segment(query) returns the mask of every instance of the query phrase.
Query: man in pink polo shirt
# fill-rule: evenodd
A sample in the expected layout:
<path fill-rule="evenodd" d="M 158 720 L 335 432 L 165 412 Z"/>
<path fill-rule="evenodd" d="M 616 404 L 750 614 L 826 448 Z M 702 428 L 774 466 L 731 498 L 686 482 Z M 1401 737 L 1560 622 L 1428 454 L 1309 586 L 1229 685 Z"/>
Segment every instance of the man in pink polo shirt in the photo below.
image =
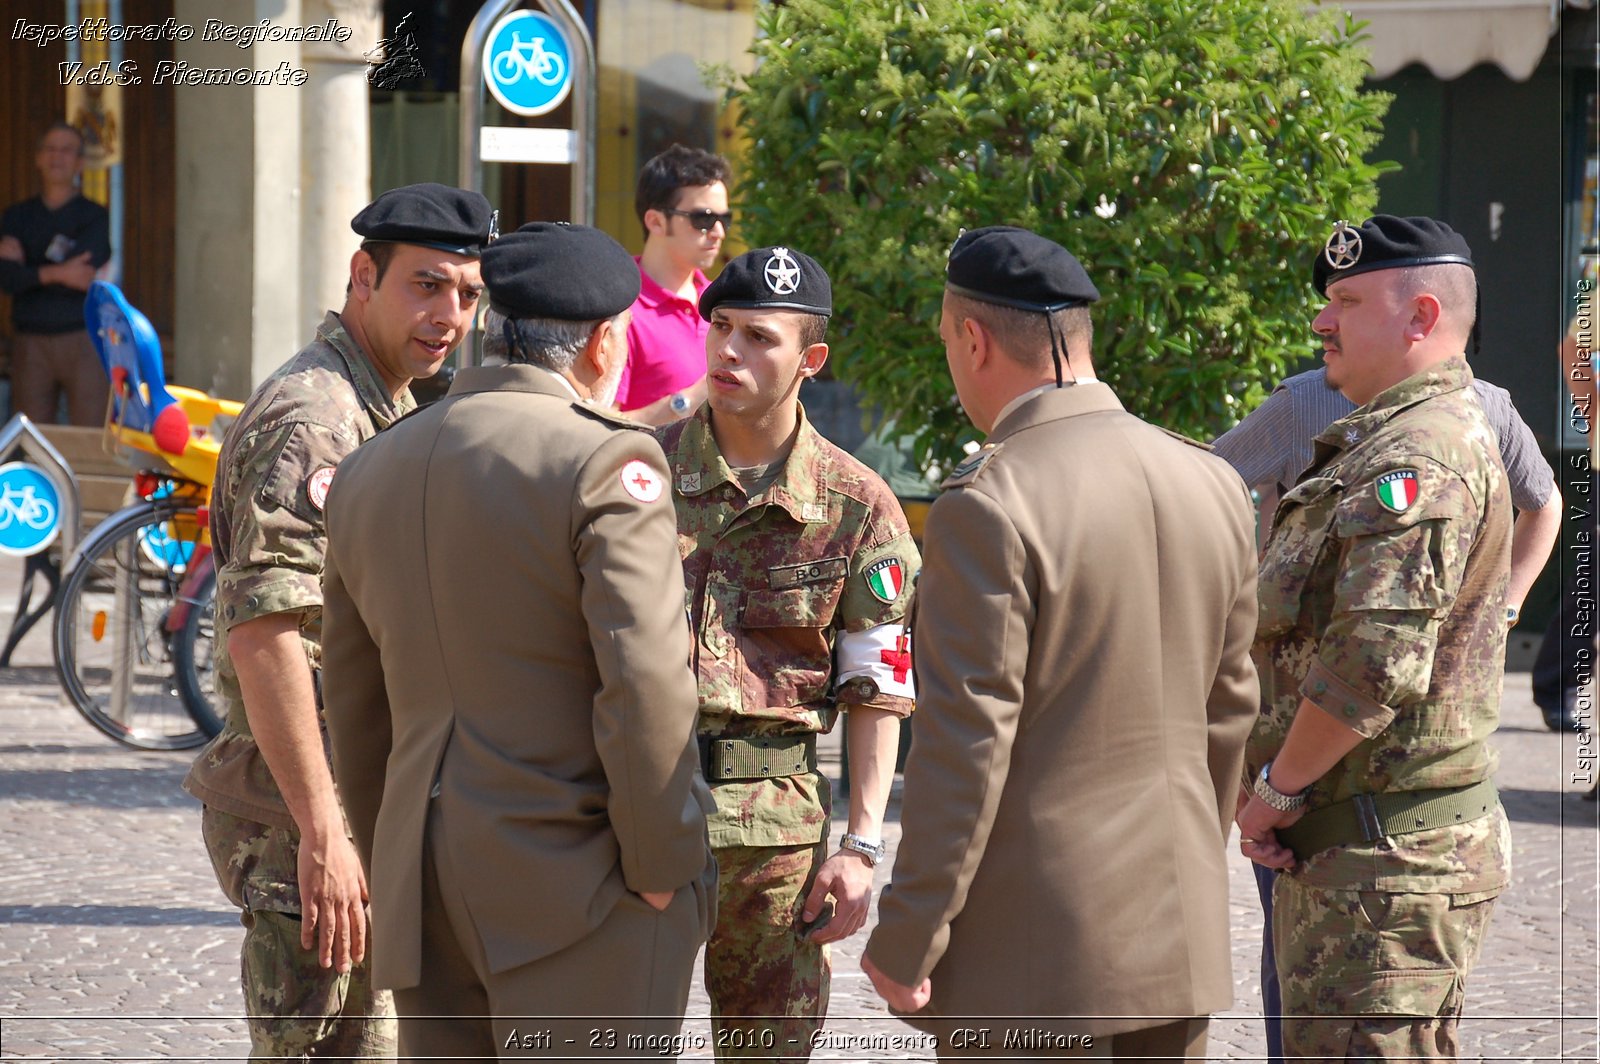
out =
<path fill-rule="evenodd" d="M 635 204 L 645 233 L 644 252 L 637 259 L 642 276 L 641 292 L 633 306 L 628 335 L 630 350 L 617 395 L 617 408 L 637 420 L 659 426 L 689 415 L 705 398 L 705 340 L 708 327 L 697 311 L 699 295 L 710 282 L 703 271 L 715 261 L 731 222 L 727 186 L 732 177 L 727 159 L 709 152 L 676 144 L 647 162 L 639 175 Z"/>

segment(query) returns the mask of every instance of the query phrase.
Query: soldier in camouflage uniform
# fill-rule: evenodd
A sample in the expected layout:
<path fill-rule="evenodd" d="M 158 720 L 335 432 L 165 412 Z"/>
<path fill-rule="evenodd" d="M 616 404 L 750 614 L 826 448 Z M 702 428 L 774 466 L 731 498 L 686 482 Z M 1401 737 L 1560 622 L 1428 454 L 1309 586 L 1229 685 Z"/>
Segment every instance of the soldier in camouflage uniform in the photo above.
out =
<path fill-rule="evenodd" d="M 1509 882 L 1510 830 L 1491 783 L 1497 757 L 1485 742 L 1499 721 L 1512 510 L 1494 435 L 1471 391 L 1472 375 L 1462 354 L 1475 317 L 1476 286 L 1466 241 L 1440 222 L 1378 215 L 1356 229 L 1341 222 L 1316 261 L 1315 282 L 1330 300 L 1313 325 L 1324 341 L 1329 382 L 1362 406 L 1318 435 L 1314 463 L 1282 500 L 1260 570 L 1260 615 L 1255 650 L 1265 701 L 1246 752 L 1247 779 L 1237 818 L 1246 856 L 1284 871 L 1275 883 L 1273 933 L 1283 1000 L 1285 1056 L 1324 1059 L 1394 1057 L 1453 1059 L 1467 978 L 1478 955 L 1494 900 Z"/>
<path fill-rule="evenodd" d="M 317 690 L 325 533 L 322 510 L 335 469 L 345 454 L 414 407 L 409 380 L 432 375 L 469 329 L 481 286 L 477 258 L 493 227 L 493 211 L 479 194 L 431 184 L 387 191 L 355 217 L 351 227 L 365 239 L 352 260 L 350 290 L 342 312 L 328 313 L 314 340 L 258 387 L 225 437 L 211 512 L 211 536 L 217 564 L 217 689 L 226 711 L 225 728 L 198 756 L 184 787 L 204 803 L 202 830 L 220 884 L 247 928 L 240 963 L 253 1058 L 393 1057 L 396 1031 L 390 995 L 371 988 L 365 959 L 367 883 L 346 828 L 327 758 Z"/>
<path fill-rule="evenodd" d="M 718 1058 L 804 1059 L 826 1013 L 829 979 L 826 944 L 858 931 L 867 918 L 873 867 L 882 856 L 881 826 L 895 764 L 900 720 L 914 708 L 904 609 L 920 561 L 902 509 L 882 479 L 814 431 L 798 401 L 800 383 L 820 370 L 829 352 L 822 335 L 831 307 L 830 282 L 820 266 L 801 252 L 779 247 L 754 250 L 731 262 L 702 295 L 698 310 L 708 322 L 708 401 L 694 416 L 658 431 L 672 474 L 699 689 L 701 758 L 718 807 L 708 823 L 720 870 L 717 926 L 707 949 L 705 972 Z M 832 729 L 840 708 L 845 709 L 852 784 L 847 834 L 828 857 L 829 781 L 816 770 L 815 737 Z"/>

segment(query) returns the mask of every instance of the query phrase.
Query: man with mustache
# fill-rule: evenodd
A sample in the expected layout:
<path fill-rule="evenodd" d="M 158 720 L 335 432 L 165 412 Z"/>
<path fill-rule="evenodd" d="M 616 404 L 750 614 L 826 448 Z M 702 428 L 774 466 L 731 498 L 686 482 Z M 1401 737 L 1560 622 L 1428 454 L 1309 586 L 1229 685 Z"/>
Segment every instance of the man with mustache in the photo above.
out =
<path fill-rule="evenodd" d="M 1355 227 L 1341 221 L 1316 256 L 1313 282 L 1329 301 L 1312 324 L 1324 343 L 1327 379 L 1359 408 L 1318 434 L 1312 464 L 1282 500 L 1259 570 L 1260 617 L 1253 651 L 1263 680 L 1262 710 L 1246 749 L 1247 776 L 1236 816 L 1246 857 L 1282 871 L 1273 886 L 1273 941 L 1282 996 L 1284 1056 L 1320 1059 L 1456 1059 L 1458 1020 L 1495 900 L 1510 880 L 1509 826 L 1491 781 L 1498 758 L 1486 741 L 1498 724 L 1506 635 L 1505 600 L 1511 557 L 1511 502 L 1494 434 L 1475 396 L 1464 352 L 1476 318 L 1477 286 L 1470 250 L 1461 235 L 1434 219 L 1378 215 Z"/>
<path fill-rule="evenodd" d="M 393 1056 L 396 1028 L 389 994 L 373 990 L 365 957 L 368 885 L 351 842 L 324 746 L 319 677 L 326 497 L 337 467 L 348 453 L 415 407 L 408 382 L 433 375 L 471 326 L 481 290 L 478 255 L 495 234 L 495 213 L 481 194 L 436 184 L 419 184 L 384 192 L 350 222 L 363 241 L 352 258 L 344 308 L 327 314 L 313 341 L 258 386 L 225 436 L 210 518 L 217 570 L 217 692 L 227 716 L 224 728 L 195 761 L 184 787 L 204 804 L 202 831 L 220 884 L 246 926 L 241 969 L 253 1054 L 266 1057 Z"/>

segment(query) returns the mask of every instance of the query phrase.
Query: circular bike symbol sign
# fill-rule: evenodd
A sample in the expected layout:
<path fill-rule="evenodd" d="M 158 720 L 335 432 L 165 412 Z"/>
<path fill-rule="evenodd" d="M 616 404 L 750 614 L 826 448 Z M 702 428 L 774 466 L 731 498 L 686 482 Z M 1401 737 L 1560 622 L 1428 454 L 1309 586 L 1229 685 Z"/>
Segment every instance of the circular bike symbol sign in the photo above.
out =
<path fill-rule="evenodd" d="M 0 554 L 23 556 L 36 554 L 48 547 L 59 533 L 61 521 L 60 493 L 54 481 L 39 467 L 27 462 L 11 462 L 0 466 Z"/>
<path fill-rule="evenodd" d="M 532 116 L 548 113 L 562 103 L 571 89 L 571 48 L 559 25 L 545 14 L 521 10 L 501 19 L 489 34 L 483 55 L 483 73 L 490 92 L 506 109 L 518 114 Z"/>

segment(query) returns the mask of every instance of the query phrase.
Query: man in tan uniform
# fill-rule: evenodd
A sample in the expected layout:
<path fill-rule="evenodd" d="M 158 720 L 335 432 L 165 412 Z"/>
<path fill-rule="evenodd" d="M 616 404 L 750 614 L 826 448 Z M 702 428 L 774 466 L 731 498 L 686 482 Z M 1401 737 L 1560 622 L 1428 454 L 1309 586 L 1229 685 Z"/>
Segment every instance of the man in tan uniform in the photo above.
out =
<path fill-rule="evenodd" d="M 210 519 L 217 566 L 217 688 L 226 712 L 225 728 L 197 759 L 184 786 L 205 804 L 202 829 L 219 881 L 246 926 L 241 977 L 255 1056 L 295 1059 L 312 1055 L 379 1056 L 394 1052 L 394 1018 L 388 995 L 373 993 L 364 962 L 367 885 L 347 832 L 324 748 L 318 696 L 324 538 L 323 508 L 336 467 L 355 447 L 414 407 L 408 381 L 432 375 L 469 329 L 481 288 L 477 255 L 492 235 L 493 211 L 481 194 L 427 183 L 385 192 L 351 221 L 364 243 L 352 258 L 349 291 L 343 311 L 328 313 L 314 341 L 260 385 L 226 435 Z"/>
<path fill-rule="evenodd" d="M 1023 229 L 992 227 L 964 233 L 950 253 L 940 330 L 959 400 L 988 443 L 955 470 L 929 513 L 913 626 L 919 713 L 906 774 L 902 842 L 862 964 L 881 994 L 914 1024 L 940 1035 L 939 1056 L 1203 1058 L 1208 1014 L 1229 1005 L 1232 996 L 1225 845 L 1245 740 L 1259 697 L 1249 651 L 1256 618 L 1253 514 L 1239 475 L 1205 448 L 1131 417 L 1093 371 L 1088 305 L 1099 294 L 1076 259 L 1061 246 Z"/>
<path fill-rule="evenodd" d="M 332 756 L 353 831 L 373 885 L 374 983 L 395 990 L 403 1055 L 441 1059 L 664 1055 L 681 1028 L 695 954 L 710 930 L 716 873 L 705 831 L 711 798 L 700 775 L 693 734 L 696 706 L 667 467 L 656 441 L 638 424 L 605 413 L 625 358 L 627 311 L 639 291 L 639 273 L 621 245 L 596 229 L 562 223 L 532 223 L 485 250 L 482 270 L 492 298 L 484 351 L 493 364 L 461 370 L 446 398 L 389 429 L 346 460 L 330 500 L 325 657 Z"/>

